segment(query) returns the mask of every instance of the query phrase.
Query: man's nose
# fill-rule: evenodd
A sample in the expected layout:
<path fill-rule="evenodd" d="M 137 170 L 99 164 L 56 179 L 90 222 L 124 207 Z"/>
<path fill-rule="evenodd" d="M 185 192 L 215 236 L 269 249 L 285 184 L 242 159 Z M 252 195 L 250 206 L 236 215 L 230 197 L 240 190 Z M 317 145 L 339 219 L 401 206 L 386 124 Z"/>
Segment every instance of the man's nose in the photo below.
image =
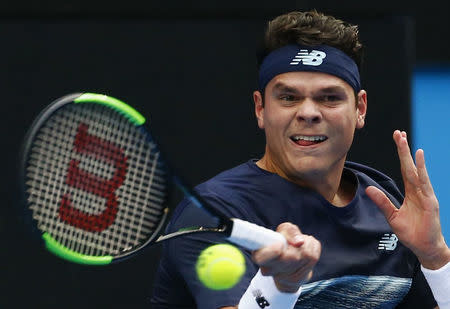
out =
<path fill-rule="evenodd" d="M 300 104 L 299 105 L 297 111 L 297 118 L 299 121 L 303 121 L 309 123 L 307 124 L 312 124 L 320 122 L 322 118 L 322 113 L 321 115 L 320 109 L 317 103 L 312 100 L 308 98 L 307 98 Z"/>

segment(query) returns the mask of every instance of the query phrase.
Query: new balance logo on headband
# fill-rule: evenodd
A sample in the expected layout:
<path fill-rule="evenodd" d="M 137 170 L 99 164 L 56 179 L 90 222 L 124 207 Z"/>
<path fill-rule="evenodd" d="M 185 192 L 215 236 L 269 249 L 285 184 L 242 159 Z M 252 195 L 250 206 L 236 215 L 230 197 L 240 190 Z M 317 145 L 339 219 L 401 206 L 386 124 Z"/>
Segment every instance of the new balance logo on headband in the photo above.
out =
<path fill-rule="evenodd" d="M 310 71 L 321 72 L 333 75 L 344 80 L 354 89 L 357 94 L 361 89 L 359 70 L 358 66 L 353 59 L 344 52 L 339 49 L 326 45 L 311 46 L 294 44 L 290 44 L 274 50 L 267 55 L 262 62 L 259 69 L 258 86 L 260 91 L 263 92 L 267 85 L 275 76 L 283 73 L 292 72 Z"/>
<path fill-rule="evenodd" d="M 290 65 L 297 65 L 301 62 L 305 65 L 318 66 L 322 64 L 323 60 L 326 56 L 326 53 L 322 51 L 314 50 L 312 50 L 309 54 L 307 49 L 301 49 L 293 59 L 291 60 Z"/>

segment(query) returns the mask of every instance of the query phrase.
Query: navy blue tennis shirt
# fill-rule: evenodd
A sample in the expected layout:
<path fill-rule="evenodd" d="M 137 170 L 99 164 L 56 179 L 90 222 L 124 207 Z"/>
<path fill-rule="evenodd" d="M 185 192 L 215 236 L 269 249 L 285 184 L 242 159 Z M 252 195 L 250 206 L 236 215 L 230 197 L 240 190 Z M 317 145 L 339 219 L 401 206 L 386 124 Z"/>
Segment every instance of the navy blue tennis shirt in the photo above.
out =
<path fill-rule="evenodd" d="M 336 207 L 314 191 L 297 185 L 277 175 L 259 168 L 254 159 L 224 172 L 196 187 L 197 192 L 212 206 L 231 217 L 243 219 L 274 230 L 283 222 L 295 223 L 304 234 L 312 235 L 322 243 L 322 253 L 319 261 L 315 266 L 312 279 L 302 287 L 302 292 L 294 308 L 434 308 L 436 303 L 421 271 L 419 262 L 413 253 L 400 243 L 381 212 L 365 193 L 365 188 L 371 185 L 381 188 L 398 208 L 402 204 L 403 196 L 393 181 L 384 174 L 361 164 L 346 162 L 342 177 L 356 184 L 356 192 L 352 201 L 345 207 Z M 215 233 L 184 236 L 164 243 L 161 261 L 155 278 L 151 300 L 152 308 L 188 308 L 211 309 L 227 306 L 236 306 L 259 267 L 251 261 L 251 252 L 244 251 L 247 269 L 241 281 L 231 289 L 223 291 L 214 291 L 207 288 L 198 280 L 195 270 L 195 265 L 200 252 L 212 244 L 223 243 L 224 239 Z M 211 219 L 187 200 L 183 200 L 175 210 L 166 232 L 170 233 L 187 226 L 205 226 L 212 225 Z"/>

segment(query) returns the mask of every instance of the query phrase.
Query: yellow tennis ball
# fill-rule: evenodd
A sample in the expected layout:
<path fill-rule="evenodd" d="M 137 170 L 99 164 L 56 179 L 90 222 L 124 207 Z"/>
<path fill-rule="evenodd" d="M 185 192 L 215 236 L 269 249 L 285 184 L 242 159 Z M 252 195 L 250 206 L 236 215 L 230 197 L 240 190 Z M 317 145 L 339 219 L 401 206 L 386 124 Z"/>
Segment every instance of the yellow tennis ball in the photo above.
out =
<path fill-rule="evenodd" d="M 232 245 L 226 244 L 217 244 L 209 247 L 202 251 L 197 261 L 196 269 L 199 280 L 207 287 L 214 290 L 225 290 L 230 288 L 239 282 L 245 271 L 245 260 L 241 251 Z"/>

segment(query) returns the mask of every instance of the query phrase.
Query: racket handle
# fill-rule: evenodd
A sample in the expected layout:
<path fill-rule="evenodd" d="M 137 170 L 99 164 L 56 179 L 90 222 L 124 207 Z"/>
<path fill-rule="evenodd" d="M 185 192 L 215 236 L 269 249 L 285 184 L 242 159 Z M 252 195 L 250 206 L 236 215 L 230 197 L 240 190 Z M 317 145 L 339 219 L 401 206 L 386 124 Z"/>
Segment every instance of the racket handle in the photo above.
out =
<path fill-rule="evenodd" d="M 233 225 L 231 233 L 228 240 L 249 250 L 256 250 L 268 245 L 278 242 L 283 242 L 285 249 L 287 246 L 287 242 L 285 238 L 282 234 L 261 226 L 240 219 L 232 218 Z"/>

